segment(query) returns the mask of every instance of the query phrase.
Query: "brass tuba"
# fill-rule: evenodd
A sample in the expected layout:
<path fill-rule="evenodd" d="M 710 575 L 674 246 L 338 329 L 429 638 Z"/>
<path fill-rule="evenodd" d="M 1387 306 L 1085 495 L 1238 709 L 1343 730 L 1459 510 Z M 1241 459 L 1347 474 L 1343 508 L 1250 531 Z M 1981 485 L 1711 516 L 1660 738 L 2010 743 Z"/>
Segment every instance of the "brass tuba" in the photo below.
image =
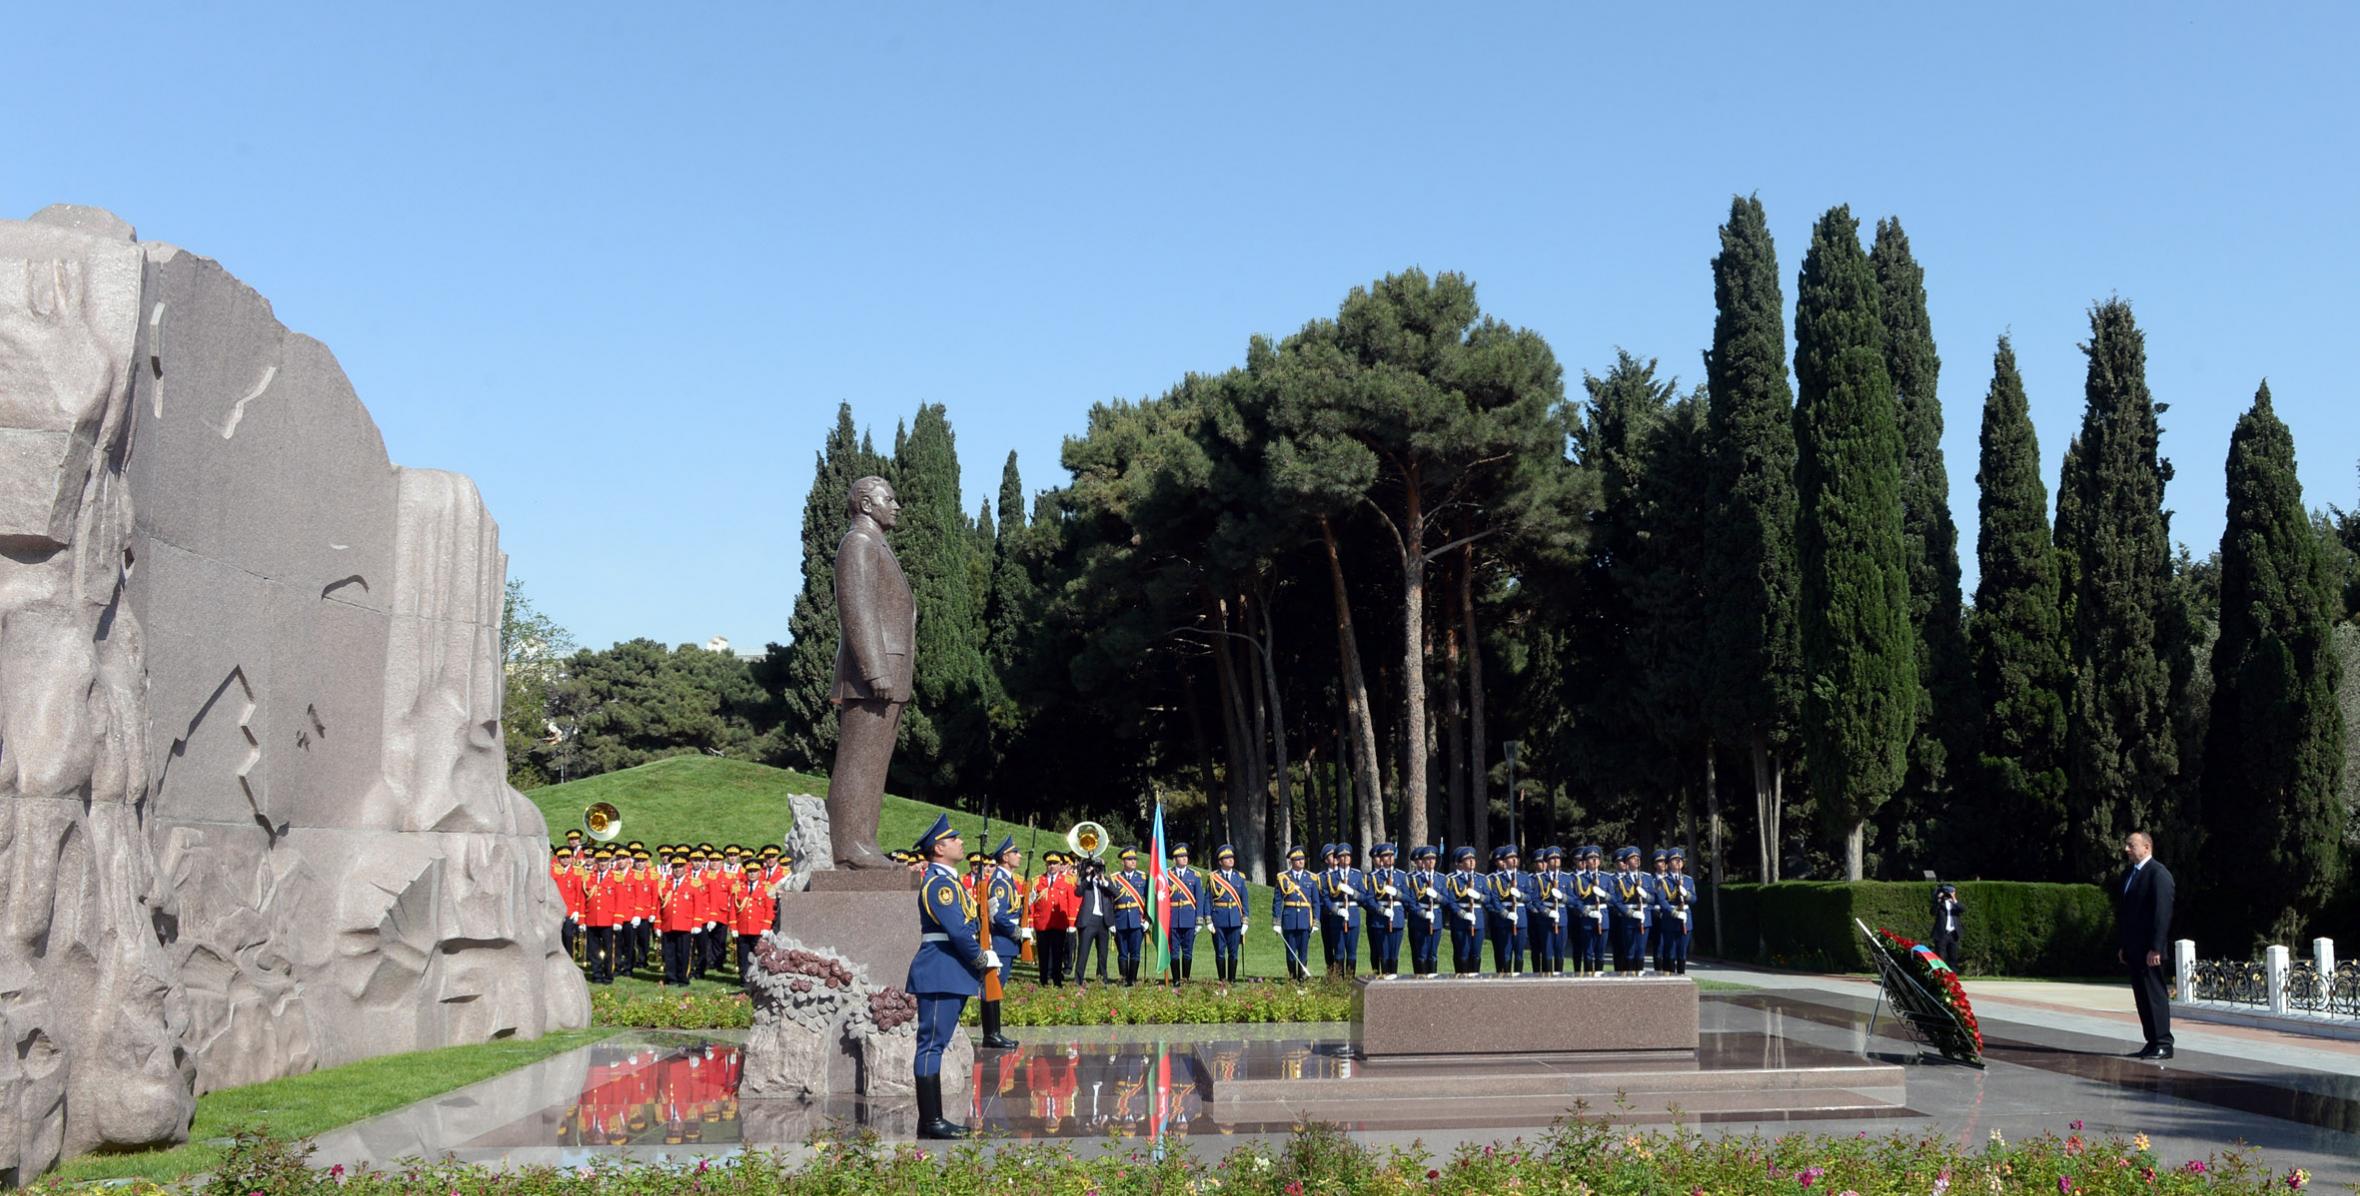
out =
<path fill-rule="evenodd" d="M 1099 858 L 1107 848 L 1107 834 L 1104 828 L 1094 822 L 1084 821 L 1075 825 L 1068 833 L 1065 840 L 1075 853 L 1094 860 Z"/>
<path fill-rule="evenodd" d="M 588 807 L 584 814 L 583 823 L 586 833 L 593 839 L 600 842 L 610 842 L 619 837 L 622 830 L 622 816 L 616 806 L 606 802 L 598 802 Z"/>

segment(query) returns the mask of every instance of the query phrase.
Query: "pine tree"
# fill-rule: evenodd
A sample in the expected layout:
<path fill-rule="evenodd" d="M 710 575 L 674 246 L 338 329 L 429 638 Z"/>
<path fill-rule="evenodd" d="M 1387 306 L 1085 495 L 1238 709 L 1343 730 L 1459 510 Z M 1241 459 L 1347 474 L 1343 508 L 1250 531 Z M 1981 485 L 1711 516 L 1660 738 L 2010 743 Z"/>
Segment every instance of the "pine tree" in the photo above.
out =
<path fill-rule="evenodd" d="M 2335 890 L 2344 868 L 2341 839 L 2342 716 L 2337 696 L 2341 670 L 2330 637 L 2334 598 L 2301 493 L 2290 430 L 2274 413 L 2266 381 L 2233 432 L 2227 465 L 2227 524 L 2221 543 L 2219 629 L 2210 660 L 2214 689 L 2203 763 L 2201 805 L 2204 852 L 2227 864 L 2205 871 L 2207 896 L 2199 905 L 2210 930 L 2236 948 L 2257 937 L 2297 934 Z"/>
<path fill-rule="evenodd" d="M 1988 874 L 2054 881 L 2070 880 L 2065 783 L 2066 701 L 2070 686 L 2058 563 L 2047 520 L 2048 504 L 2035 432 L 2011 343 L 2003 335 L 1995 352 L 1993 378 L 1984 408 L 1980 443 L 1979 566 L 1972 649 L 1981 720 L 1980 787 L 1945 820 L 1970 838 L 1960 856 L 1980 863 Z"/>
<path fill-rule="evenodd" d="M 1570 629 L 1574 669 L 1565 679 L 1575 706 L 1574 731 L 1585 765 L 1583 772 L 1597 799 L 1590 812 L 1614 820 L 1657 807 L 1672 777 L 1641 696 L 1650 666 L 1639 594 L 1646 572 L 1645 482 L 1650 438 L 1674 396 L 1675 383 L 1656 378 L 1656 363 L 1618 349 L 1616 363 L 1604 377 L 1584 373 L 1587 401 L 1572 435 L 1576 462 L 1598 479 L 1598 504 L 1588 517 L 1587 553 L 1578 574 L 1578 600 Z"/>
<path fill-rule="evenodd" d="M 1883 820 L 1891 850 L 1914 864 L 1925 857 L 1924 829 L 1942 823 L 1961 771 L 1973 758 L 1976 720 L 1963 617 L 1956 528 L 1949 509 L 1949 484 L 1941 447 L 1943 419 L 1938 397 L 1939 360 L 1931 332 L 1922 267 L 1915 261 L 1898 218 L 1886 218 L 1877 224 L 1871 257 L 1878 281 L 1886 337 L 1885 358 L 1896 401 L 1903 454 L 1901 501 L 1919 696 L 1903 789 Z"/>
<path fill-rule="evenodd" d="M 2092 307 L 2083 425 L 2068 450 L 2061 473 L 2056 526 L 2073 674 L 2067 759 L 2073 872 L 2084 877 L 2110 869 L 2124 835 L 2137 829 L 2157 833 L 2172 814 L 2165 799 L 2178 782 L 2179 752 L 2171 714 L 2172 676 L 2161 634 L 2169 612 L 2172 559 L 2163 497 L 2172 467 L 2158 455 L 2160 406 L 2151 399 L 2144 377 L 2144 343 L 2128 303 L 2116 299 Z"/>
<path fill-rule="evenodd" d="M 1796 323 L 1798 544 L 1803 675 L 1802 734 L 1813 794 L 1824 829 L 1845 835 L 1848 875 L 1863 876 L 1866 822 L 1894 794 L 1902 779 L 1918 694 L 1901 511 L 1902 447 L 1892 386 L 1886 371 L 1879 287 L 1848 208 L 1838 206 L 1819 220 L 1800 276 Z"/>
<path fill-rule="evenodd" d="M 985 750 L 983 710 L 991 691 L 983 654 L 983 617 L 980 578 L 987 576 L 977 545 L 976 530 L 964 512 L 955 439 L 943 404 L 924 404 L 905 432 L 897 433 L 896 491 L 904 509 L 892 544 L 911 586 L 917 609 L 915 698 L 905 716 L 906 750 L 896 754 L 895 774 L 906 779 L 911 796 L 949 794 Z"/>
<path fill-rule="evenodd" d="M 1715 527 L 1706 571 L 1713 656 L 1723 664 L 1714 678 L 1710 723 L 1715 735 L 1748 750 L 1754 765 L 1761 880 L 1779 880 L 1784 758 L 1800 704 L 1799 583 L 1794 541 L 1796 521 L 1794 412 L 1787 371 L 1783 305 L 1775 250 L 1759 198 L 1734 197 L 1729 221 L 1720 230 L 1721 251 L 1713 262 L 1717 313 L 1711 350 L 1706 354 L 1711 480 L 1707 493 Z"/>
<path fill-rule="evenodd" d="M 1010 452 L 1005 463 L 998 498 L 997 540 L 994 547 L 992 589 L 986 616 L 990 662 L 1011 689 L 1014 683 L 1005 681 L 1007 673 L 1015 667 L 1024 642 L 1027 623 L 1037 614 L 1038 591 L 1028 564 L 1030 529 L 1016 452 Z"/>
<path fill-rule="evenodd" d="M 833 569 L 834 558 L 849 521 L 846 503 L 852 481 L 878 471 L 880 464 L 857 437 L 850 404 L 841 403 L 834 426 L 816 456 L 814 477 L 804 504 L 801 528 L 802 585 L 792 604 L 789 622 L 790 644 L 769 644 L 765 658 L 754 666 L 755 679 L 774 695 L 783 715 L 775 761 L 789 767 L 824 772 L 831 766 L 837 735 L 837 712 L 827 698 L 833 687 L 838 628 Z"/>

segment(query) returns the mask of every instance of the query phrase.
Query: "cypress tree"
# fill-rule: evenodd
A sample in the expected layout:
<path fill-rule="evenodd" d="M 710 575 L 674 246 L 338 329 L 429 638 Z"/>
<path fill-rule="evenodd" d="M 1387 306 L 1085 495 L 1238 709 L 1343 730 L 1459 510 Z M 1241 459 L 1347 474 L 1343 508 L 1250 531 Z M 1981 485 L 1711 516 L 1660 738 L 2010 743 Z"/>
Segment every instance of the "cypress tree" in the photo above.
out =
<path fill-rule="evenodd" d="M 1747 749 L 1753 763 L 1761 880 L 1779 878 L 1784 760 L 1800 702 L 1799 583 L 1794 541 L 1796 522 L 1794 411 L 1787 370 L 1783 301 L 1774 246 L 1758 196 L 1733 197 L 1729 220 L 1719 231 L 1721 250 L 1712 263 L 1717 311 L 1711 348 L 1706 355 L 1708 436 L 1712 460 L 1707 502 L 1714 515 L 1705 569 L 1709 633 L 1719 667 L 1711 681 L 1709 726 L 1716 738 Z"/>
<path fill-rule="evenodd" d="M 850 403 L 840 403 L 836 421 L 816 456 L 814 477 L 804 503 L 801 526 L 802 584 L 790 609 L 789 645 L 769 644 L 765 658 L 754 667 L 757 681 L 775 696 L 784 714 L 776 750 L 778 761 L 790 767 L 823 772 L 831 766 L 837 735 L 837 714 L 828 697 L 834 682 L 834 661 L 839 633 L 832 562 L 848 524 L 846 501 L 851 483 L 882 465 L 857 437 Z"/>
<path fill-rule="evenodd" d="M 2070 687 L 2058 563 L 2047 520 L 2048 495 L 2041 477 L 2037 440 L 2011 343 L 2004 335 L 1999 341 L 1982 419 L 1979 471 L 1979 579 L 1972 630 L 1973 665 L 1982 725 L 1979 798 L 1946 822 L 1972 836 L 1964 857 L 1980 862 L 1987 874 L 2056 881 L 2070 880 L 2065 795 L 2066 696 Z"/>
<path fill-rule="evenodd" d="M 1848 876 L 1863 876 L 1866 822 L 1894 793 L 1902 780 L 1918 695 L 1901 514 L 1902 449 L 1892 386 L 1886 371 L 1880 296 L 1874 270 L 1859 243 L 1857 223 L 1846 207 L 1837 207 L 1819 220 L 1800 276 L 1796 324 L 1798 545 L 1803 687 L 1801 726 L 1813 797 L 1824 829 L 1844 834 Z"/>
<path fill-rule="evenodd" d="M 1574 727 L 1600 814 L 1617 819 L 1657 806 L 1671 775 L 1654 738 L 1654 723 L 1641 699 L 1650 672 L 1641 599 L 1649 534 L 1644 507 L 1649 443 L 1675 394 L 1675 383 L 1656 378 L 1656 363 L 1617 349 L 1617 362 L 1604 377 L 1584 373 L 1587 398 L 1572 436 L 1576 462 L 1598 479 L 1597 509 L 1588 516 L 1587 551 L 1578 575 L 1579 600 L 1570 632 L 1575 668 L 1566 679 L 1577 711 Z"/>
<path fill-rule="evenodd" d="M 1886 811 L 1891 848 L 1914 862 L 1924 857 L 1923 828 L 1941 823 L 1960 771 L 1973 760 L 1976 721 L 1963 615 L 1956 528 L 1949 509 L 1949 484 L 1941 447 L 1943 419 L 1938 397 L 1939 359 L 1931 333 L 1923 271 L 1897 218 L 1879 220 L 1870 257 L 1877 277 L 1886 336 L 1885 360 L 1895 396 L 1902 447 L 1901 506 L 1915 656 L 1920 692 L 1901 795 Z"/>
<path fill-rule="evenodd" d="M 998 496 L 997 538 L 993 552 L 993 576 L 987 622 L 990 662 L 1003 677 L 1004 687 L 1012 687 L 1006 676 L 1017 664 L 1028 622 L 1037 616 L 1038 591 L 1028 564 L 1030 530 L 1016 452 L 1011 451 L 1006 460 Z"/>
<path fill-rule="evenodd" d="M 978 579 L 986 575 L 974 527 L 963 510 L 954 434 L 942 404 L 923 404 L 905 433 L 897 434 L 896 489 L 903 508 L 893 546 L 910 583 L 917 610 L 915 697 L 905 717 L 907 751 L 897 754 L 894 766 L 914 796 L 948 794 L 984 750 L 983 709 L 989 690 L 989 673 L 983 657 L 983 612 Z"/>
<path fill-rule="evenodd" d="M 2116 298 L 2092 307 L 2083 425 L 2068 449 L 2061 475 L 2056 528 L 2073 671 L 2067 758 L 2073 872 L 2084 877 L 2110 870 L 2124 835 L 2135 830 L 2159 831 L 2179 772 L 2179 752 L 2171 713 L 2172 677 L 2162 638 L 2172 584 L 2168 520 L 2162 501 L 2172 467 L 2158 454 L 2160 406 L 2152 401 L 2144 376 L 2144 344 L 2129 304 Z"/>
<path fill-rule="evenodd" d="M 2200 903 L 2212 930 L 2238 948 L 2260 935 L 2296 935 L 2334 891 L 2342 874 L 2341 817 L 2342 718 L 2337 693 L 2341 670 L 2331 642 L 2333 594 L 2296 473 L 2292 433 L 2274 413 L 2266 381 L 2233 432 L 2227 463 L 2227 519 L 2219 559 L 2219 630 L 2210 659 L 2214 687 L 2203 761 L 2201 818 L 2207 855 L 2224 863 L 2205 872 L 2209 897 Z"/>

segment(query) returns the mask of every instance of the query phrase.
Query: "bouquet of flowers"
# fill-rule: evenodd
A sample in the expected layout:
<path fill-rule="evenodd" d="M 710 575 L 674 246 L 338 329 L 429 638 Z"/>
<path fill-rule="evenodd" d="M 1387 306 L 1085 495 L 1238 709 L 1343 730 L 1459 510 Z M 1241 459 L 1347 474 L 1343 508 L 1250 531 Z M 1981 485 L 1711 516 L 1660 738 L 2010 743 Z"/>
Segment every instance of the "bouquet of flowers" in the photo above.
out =
<path fill-rule="evenodd" d="M 1955 972 L 1929 947 L 1880 927 L 1871 939 L 1901 975 L 1913 981 L 1934 1006 L 1931 1010 L 1907 1010 L 1902 993 L 1889 994 L 1908 1012 L 1942 1015 L 1913 1018 L 1944 1056 L 1980 1066 L 1984 1043 L 1973 1007 Z"/>

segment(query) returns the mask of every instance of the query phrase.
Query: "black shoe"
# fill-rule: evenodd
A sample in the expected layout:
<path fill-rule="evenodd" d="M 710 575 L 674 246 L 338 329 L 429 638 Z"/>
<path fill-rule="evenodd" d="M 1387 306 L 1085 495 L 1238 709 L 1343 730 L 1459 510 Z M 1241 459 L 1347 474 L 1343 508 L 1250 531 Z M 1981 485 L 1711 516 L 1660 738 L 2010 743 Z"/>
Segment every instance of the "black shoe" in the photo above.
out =
<path fill-rule="evenodd" d="M 2169 1048 L 2156 1043 L 2149 1042 L 2138 1051 L 2131 1054 L 2130 1058 L 2145 1060 L 2168 1057 Z"/>
<path fill-rule="evenodd" d="M 915 1077 L 914 1083 L 919 1115 L 917 1133 L 919 1139 L 952 1140 L 966 1138 L 970 1132 L 966 1126 L 946 1120 L 943 1115 L 941 1079 L 938 1074 L 933 1076 Z"/>

